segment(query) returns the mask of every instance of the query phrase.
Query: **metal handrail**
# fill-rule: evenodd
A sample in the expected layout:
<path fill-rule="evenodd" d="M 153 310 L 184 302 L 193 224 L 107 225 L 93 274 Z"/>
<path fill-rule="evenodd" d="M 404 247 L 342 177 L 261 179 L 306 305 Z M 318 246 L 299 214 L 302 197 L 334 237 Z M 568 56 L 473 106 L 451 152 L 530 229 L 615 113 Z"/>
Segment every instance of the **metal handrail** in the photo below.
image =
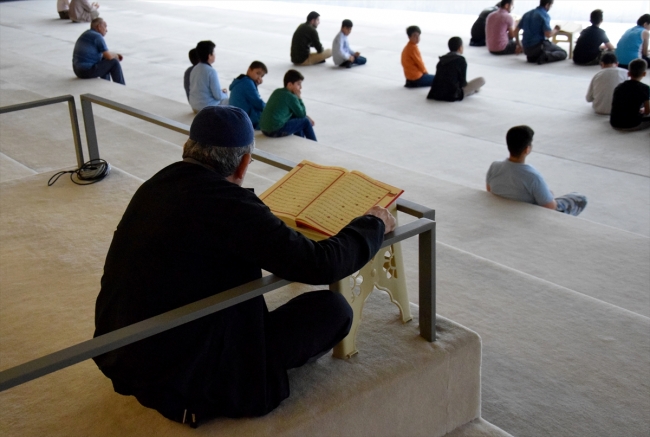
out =
<path fill-rule="evenodd" d="M 0 114 L 8 113 L 23 110 L 44 106 L 60 103 L 67 102 L 68 106 L 74 143 L 77 160 L 78 168 L 82 167 L 84 163 L 79 127 L 77 116 L 75 101 L 73 95 L 64 95 L 61 96 L 6 106 L 0 108 Z"/>
<path fill-rule="evenodd" d="M 285 286 L 291 282 L 273 275 L 264 277 L 173 310 L 69 347 L 0 372 L 0 392 L 80 362 L 114 350 L 232 306 L 252 298 Z M 436 228 L 435 211 L 413 202 L 403 199 L 398 199 L 397 206 L 398 211 L 415 216 L 418 220 L 399 227 L 385 236 L 382 248 L 418 235 L 419 239 L 419 312 L 420 335 L 428 341 L 435 341 L 436 302 L 435 295 L 435 234 Z M 181 133 L 189 133 L 189 126 L 93 95 L 85 94 L 80 96 L 90 155 L 91 159 L 99 159 L 99 152 L 91 104 L 95 103 Z M 269 153 L 256 149 L 254 153 L 255 158 L 276 167 L 290 171 L 297 164 Z"/>

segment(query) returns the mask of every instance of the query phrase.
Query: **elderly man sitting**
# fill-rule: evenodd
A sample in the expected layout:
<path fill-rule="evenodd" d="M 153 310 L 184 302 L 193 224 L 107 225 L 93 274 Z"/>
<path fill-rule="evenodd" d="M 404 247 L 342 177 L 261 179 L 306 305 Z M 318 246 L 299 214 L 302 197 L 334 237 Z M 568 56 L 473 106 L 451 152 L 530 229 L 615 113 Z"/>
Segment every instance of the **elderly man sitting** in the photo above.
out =
<path fill-rule="evenodd" d="M 83 33 L 78 39 L 75 45 L 73 53 L 73 69 L 76 76 L 83 79 L 100 77 L 106 80 L 112 79 L 115 83 L 125 84 L 120 62 L 124 58 L 121 54 L 109 51 L 104 39 L 107 32 L 107 23 L 101 18 L 94 18 L 91 23 L 91 28 Z"/>
<path fill-rule="evenodd" d="M 192 121 L 189 140 L 184 144 L 183 159 L 162 169 L 137 190 L 115 232 L 105 263 L 100 292 L 96 304 L 96 337 L 262 277 L 262 268 L 288 280 L 312 284 L 329 284 L 346 277 L 366 264 L 379 250 L 385 233 L 394 230 L 395 220 L 384 208 L 374 207 L 367 214 L 352 221 L 335 236 L 316 243 L 288 227 L 251 191 L 241 187 L 249 165 L 254 144 L 254 129 L 245 111 L 231 106 L 209 106 L 200 111 Z M 347 335 L 351 325 L 352 311 L 344 297 L 327 290 L 304 293 L 270 313 L 261 296 L 95 358 L 97 365 L 112 380 L 116 393 L 135 396 L 141 404 L 157 410 L 167 418 L 196 426 L 199 422 L 218 416 L 236 417 L 264 415 L 278 406 L 289 394 L 288 370 L 319 358 Z"/>

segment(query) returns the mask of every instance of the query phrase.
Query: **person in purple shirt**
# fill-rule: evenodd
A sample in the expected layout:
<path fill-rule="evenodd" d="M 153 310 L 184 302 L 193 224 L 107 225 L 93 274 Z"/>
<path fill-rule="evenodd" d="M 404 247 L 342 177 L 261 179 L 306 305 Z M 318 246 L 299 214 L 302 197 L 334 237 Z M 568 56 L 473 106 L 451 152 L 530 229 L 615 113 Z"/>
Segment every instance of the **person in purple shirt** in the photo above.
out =
<path fill-rule="evenodd" d="M 125 85 L 124 79 L 120 63 L 124 57 L 121 54 L 109 51 L 104 39 L 107 32 L 107 23 L 101 18 L 94 18 L 91 23 L 91 28 L 83 33 L 76 42 L 73 53 L 73 71 L 77 77 L 84 79 L 101 77 L 103 79 Z"/>
<path fill-rule="evenodd" d="M 491 53 L 497 55 L 521 53 L 522 49 L 519 39 L 514 20 L 511 14 L 514 4 L 513 0 L 502 0 L 499 4 L 499 9 L 489 15 L 486 20 L 486 41 L 488 49 Z"/>
<path fill-rule="evenodd" d="M 549 62 L 554 62 L 563 60 L 567 58 L 567 52 L 548 40 L 560 31 L 559 25 L 551 29 L 549 12 L 555 0 L 540 0 L 540 5 L 536 8 L 525 13 L 521 19 L 516 30 L 517 34 L 520 29 L 524 31 L 522 42 L 523 50 L 527 57 L 527 61 L 531 63 L 543 64 Z"/>

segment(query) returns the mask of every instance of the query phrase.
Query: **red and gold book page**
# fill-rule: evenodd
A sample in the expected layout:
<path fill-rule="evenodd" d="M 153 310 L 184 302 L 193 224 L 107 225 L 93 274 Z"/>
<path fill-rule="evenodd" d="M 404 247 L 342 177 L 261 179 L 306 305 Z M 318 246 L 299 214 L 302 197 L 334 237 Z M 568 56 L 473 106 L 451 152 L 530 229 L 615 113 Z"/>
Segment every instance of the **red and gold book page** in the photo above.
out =
<path fill-rule="evenodd" d="M 363 215 L 372 207 L 376 205 L 386 207 L 396 200 L 398 196 L 402 194 L 403 190 L 375 180 L 357 171 L 348 174 L 338 180 L 324 193 L 313 201 L 298 217 L 296 221 L 299 225 L 307 226 L 331 236 L 337 233 L 353 219 Z"/>
<path fill-rule="evenodd" d="M 294 219 L 324 191 L 328 189 L 338 179 L 348 171 L 342 168 L 321 166 L 305 160 L 299 164 L 271 187 L 258 197 L 278 216 L 284 216 Z"/>

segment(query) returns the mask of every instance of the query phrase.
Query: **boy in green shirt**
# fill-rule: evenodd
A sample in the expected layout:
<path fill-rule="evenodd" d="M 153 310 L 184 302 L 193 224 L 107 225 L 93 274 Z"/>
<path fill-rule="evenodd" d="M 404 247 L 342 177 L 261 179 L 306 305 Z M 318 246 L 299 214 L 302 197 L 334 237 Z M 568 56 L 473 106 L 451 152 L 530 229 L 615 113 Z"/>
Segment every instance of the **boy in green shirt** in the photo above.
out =
<path fill-rule="evenodd" d="M 313 120 L 306 115 L 306 110 L 301 97 L 302 82 L 304 78 L 301 73 L 295 70 L 288 70 L 284 77 L 284 88 L 276 89 L 269 98 L 261 116 L 260 123 L 260 128 L 264 135 L 271 137 L 282 137 L 290 135 L 295 135 L 315 141 L 317 141 L 313 128 L 314 124 Z"/>

